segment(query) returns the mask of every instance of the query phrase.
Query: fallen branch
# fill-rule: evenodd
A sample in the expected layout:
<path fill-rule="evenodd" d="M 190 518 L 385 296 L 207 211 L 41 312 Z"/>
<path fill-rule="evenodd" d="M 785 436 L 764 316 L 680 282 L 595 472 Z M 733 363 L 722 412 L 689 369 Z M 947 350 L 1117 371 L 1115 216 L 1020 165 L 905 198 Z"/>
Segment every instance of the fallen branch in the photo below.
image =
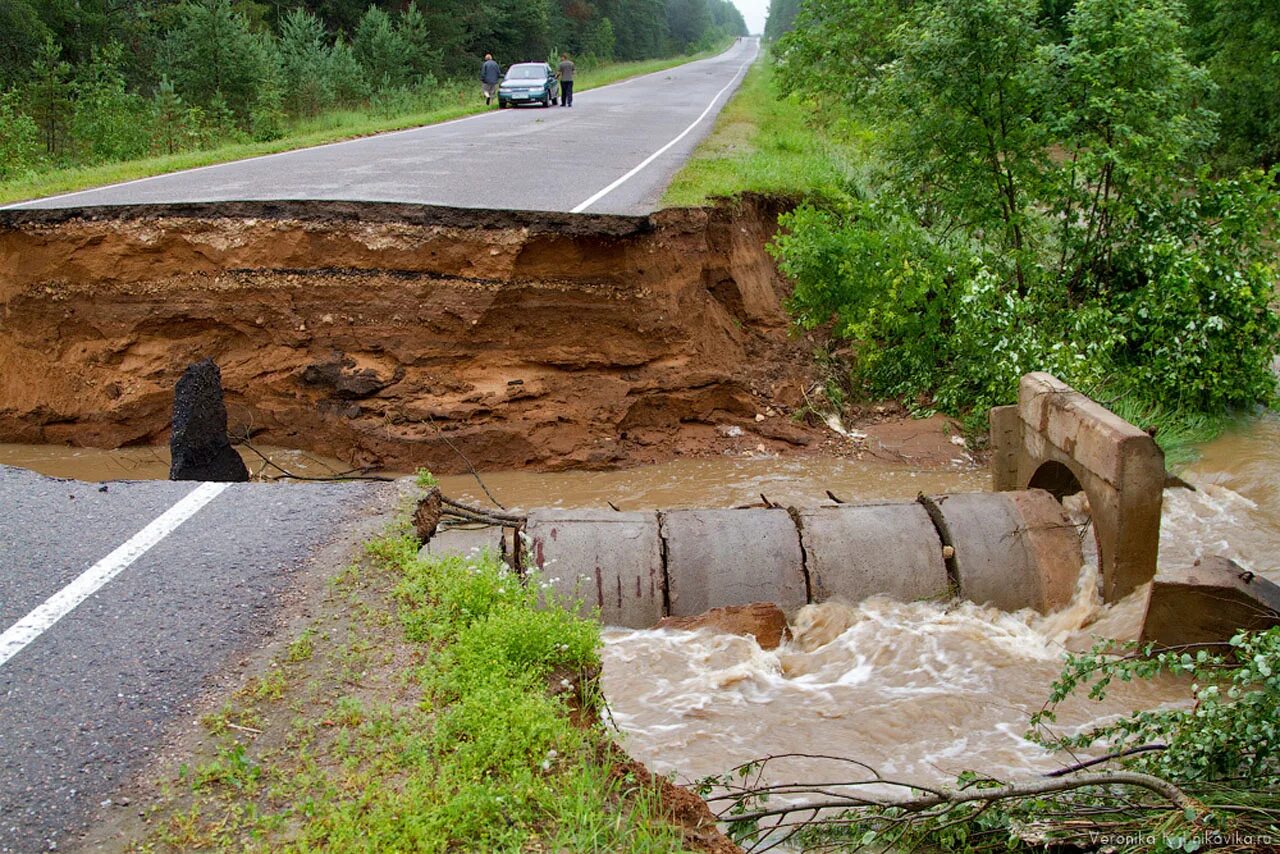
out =
<path fill-rule="evenodd" d="M 864 807 L 895 808 L 916 814 L 938 806 L 952 806 L 979 801 L 989 802 L 1069 791 L 1089 787 L 1120 785 L 1143 788 L 1161 796 L 1183 811 L 1190 811 L 1197 822 L 1207 811 L 1205 806 L 1170 782 L 1154 776 L 1137 772 L 1117 771 L 1030 781 L 989 788 L 938 789 L 916 797 L 899 799 L 873 796 L 843 796 L 823 801 L 806 803 L 719 817 L 723 822 L 754 822 L 766 818 L 813 810 L 860 808 Z"/>
<path fill-rule="evenodd" d="M 1092 759 L 1080 761 L 1056 770 L 1045 773 L 1043 777 L 1060 777 L 1116 759 L 1122 758 L 1142 753 L 1168 749 L 1166 744 L 1149 744 L 1123 750 Z"/>

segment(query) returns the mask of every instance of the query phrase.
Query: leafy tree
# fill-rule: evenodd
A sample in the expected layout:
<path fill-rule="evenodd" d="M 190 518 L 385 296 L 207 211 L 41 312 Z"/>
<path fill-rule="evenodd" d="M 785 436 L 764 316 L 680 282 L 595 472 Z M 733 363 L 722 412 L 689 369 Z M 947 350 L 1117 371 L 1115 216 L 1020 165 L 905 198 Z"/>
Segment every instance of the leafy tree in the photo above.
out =
<path fill-rule="evenodd" d="M 905 196 L 925 186 L 920 214 L 925 219 L 940 217 L 949 225 L 980 230 L 1010 266 L 1020 294 L 1029 289 L 1030 211 L 1041 197 L 1040 188 L 1047 165 L 1050 138 L 1043 122 L 1034 119 L 1044 112 L 1042 69 L 1035 52 L 1043 37 L 1036 25 L 1034 0 L 939 0 L 920 15 L 917 26 L 897 31 L 891 41 L 900 58 L 894 71 L 881 86 L 880 116 L 886 125 L 895 178 Z"/>
<path fill-rule="evenodd" d="M 658 56 L 665 50 L 668 39 L 665 0 L 611 0 L 600 4 L 600 13 L 611 21 L 615 35 L 615 57 L 624 61 Z"/>
<path fill-rule="evenodd" d="M 779 66 L 789 92 L 840 111 L 840 99 L 820 94 L 829 85 L 858 111 L 840 113 L 862 131 L 884 168 L 868 172 L 844 210 L 797 210 L 774 245 L 782 268 L 797 282 L 792 306 L 804 326 L 837 319 L 837 332 L 854 343 L 854 374 L 869 390 L 960 413 L 1010 401 L 1022 372 L 1049 369 L 1083 389 L 1131 394 L 1178 411 L 1213 412 L 1272 401 L 1277 381 L 1270 369 L 1280 324 L 1271 306 L 1280 274 L 1267 237 L 1276 233 L 1280 197 L 1263 174 L 1214 181 L 1196 168 L 1213 138 L 1213 115 L 1204 108 L 1207 75 L 1183 53 L 1187 35 L 1175 0 L 1078 0 L 1066 17 L 1066 38 L 1043 28 L 1044 10 L 1035 0 L 931 0 L 907 6 L 876 0 L 840 3 L 810 0 L 778 47 Z"/>
<path fill-rule="evenodd" d="M 707 0 L 667 0 L 667 23 L 670 37 L 677 50 L 685 51 L 701 42 L 705 34 L 710 28 L 712 22 Z"/>
<path fill-rule="evenodd" d="M 122 70 L 123 50 L 119 43 L 111 42 L 95 53 L 91 61 L 82 68 L 76 84 L 77 94 L 71 121 L 71 132 L 91 162 L 104 162 L 142 157 L 149 149 L 148 106 L 139 95 L 128 92 Z"/>
<path fill-rule="evenodd" d="M 39 160 L 41 145 L 39 128 L 31 117 L 22 112 L 19 99 L 14 89 L 0 94 L 0 182 L 22 177 L 34 169 Z"/>
<path fill-rule="evenodd" d="M 766 41 L 774 41 L 794 28 L 796 19 L 801 7 L 799 0 L 772 0 L 769 5 L 768 12 L 763 35 Z"/>
<path fill-rule="evenodd" d="M 6 88 L 25 80 L 43 44 L 52 34 L 27 0 L 3 0 L 0 4 L 0 88 Z"/>
<path fill-rule="evenodd" d="M 782 34 L 773 53 L 780 71 L 779 79 L 784 92 L 797 93 L 823 104 L 829 104 L 839 113 L 845 105 L 857 109 L 898 57 L 897 43 L 890 37 L 898 28 L 905 25 L 914 6 L 913 0 L 806 0 L 800 8 L 793 34 Z"/>
<path fill-rule="evenodd" d="M 1071 33 L 1067 45 L 1052 49 L 1052 74 L 1062 82 L 1052 130 L 1070 155 L 1070 171 L 1062 195 L 1062 273 L 1072 294 L 1082 287 L 1103 287 L 1110 283 L 1109 254 L 1143 207 L 1166 196 L 1191 175 L 1189 171 L 1212 141 L 1213 115 L 1195 104 L 1203 102 L 1208 80 L 1203 70 L 1190 64 L 1182 50 L 1185 33 L 1180 22 L 1181 6 L 1174 0 L 1080 0 L 1067 18 Z"/>
<path fill-rule="evenodd" d="M 711 30 L 704 35 L 704 40 L 708 38 L 712 42 L 727 37 L 747 36 L 748 31 L 745 21 L 741 13 L 730 0 L 709 0 L 708 7 L 712 23 Z"/>
<path fill-rule="evenodd" d="M 590 30 L 582 49 L 583 53 L 597 60 L 607 62 L 613 59 L 616 42 L 616 38 L 612 23 L 608 17 L 599 20 Z"/>
<path fill-rule="evenodd" d="M 1259 163 L 1267 168 L 1280 162 L 1280 4 L 1265 0 L 1202 3 L 1196 30 L 1201 56 L 1208 66 L 1217 89 L 1209 102 L 1221 117 L 1221 137 L 1220 156 L 1227 167 Z"/>

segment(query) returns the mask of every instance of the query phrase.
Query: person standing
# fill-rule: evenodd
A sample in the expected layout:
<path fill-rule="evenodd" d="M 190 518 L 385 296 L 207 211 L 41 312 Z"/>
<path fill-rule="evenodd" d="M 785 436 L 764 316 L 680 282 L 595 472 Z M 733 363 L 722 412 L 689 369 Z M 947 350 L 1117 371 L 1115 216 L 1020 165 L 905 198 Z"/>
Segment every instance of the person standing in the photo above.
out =
<path fill-rule="evenodd" d="M 560 84 L 561 106 L 572 107 L 575 65 L 568 57 L 566 53 L 561 53 L 557 74 Z"/>
<path fill-rule="evenodd" d="M 487 105 L 490 104 L 497 89 L 501 74 L 499 66 L 490 53 L 486 53 L 480 72 L 480 77 L 482 84 L 482 91 Z"/>

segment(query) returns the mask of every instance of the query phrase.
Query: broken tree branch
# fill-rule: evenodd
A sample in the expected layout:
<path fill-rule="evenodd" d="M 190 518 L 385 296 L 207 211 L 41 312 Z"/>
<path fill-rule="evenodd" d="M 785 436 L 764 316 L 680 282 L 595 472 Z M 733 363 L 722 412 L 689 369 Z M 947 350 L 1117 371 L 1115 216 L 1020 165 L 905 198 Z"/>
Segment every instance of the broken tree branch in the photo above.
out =
<path fill-rule="evenodd" d="M 843 796 L 823 801 L 789 805 L 776 808 L 719 817 L 721 821 L 732 823 L 758 821 L 762 819 L 818 809 L 848 809 L 864 807 L 897 808 L 910 813 L 922 812 L 938 806 L 952 806 L 978 801 L 992 802 L 1101 786 L 1126 786 L 1142 788 L 1159 795 L 1180 809 L 1191 812 L 1199 820 L 1206 812 L 1205 806 L 1172 783 L 1154 776 L 1137 772 L 1115 771 L 1029 781 L 988 788 L 940 789 L 915 797 L 898 799 L 874 796 Z"/>

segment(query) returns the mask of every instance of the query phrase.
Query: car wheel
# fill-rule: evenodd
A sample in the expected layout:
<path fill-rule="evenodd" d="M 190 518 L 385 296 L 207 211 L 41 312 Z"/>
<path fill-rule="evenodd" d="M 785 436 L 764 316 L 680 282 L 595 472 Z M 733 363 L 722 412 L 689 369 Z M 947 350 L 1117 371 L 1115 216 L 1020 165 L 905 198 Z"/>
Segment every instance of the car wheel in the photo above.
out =
<path fill-rule="evenodd" d="M 550 107 L 551 103 L 551 99 L 549 93 L 544 92 L 544 95 L 541 102 L 543 107 L 546 108 Z"/>

